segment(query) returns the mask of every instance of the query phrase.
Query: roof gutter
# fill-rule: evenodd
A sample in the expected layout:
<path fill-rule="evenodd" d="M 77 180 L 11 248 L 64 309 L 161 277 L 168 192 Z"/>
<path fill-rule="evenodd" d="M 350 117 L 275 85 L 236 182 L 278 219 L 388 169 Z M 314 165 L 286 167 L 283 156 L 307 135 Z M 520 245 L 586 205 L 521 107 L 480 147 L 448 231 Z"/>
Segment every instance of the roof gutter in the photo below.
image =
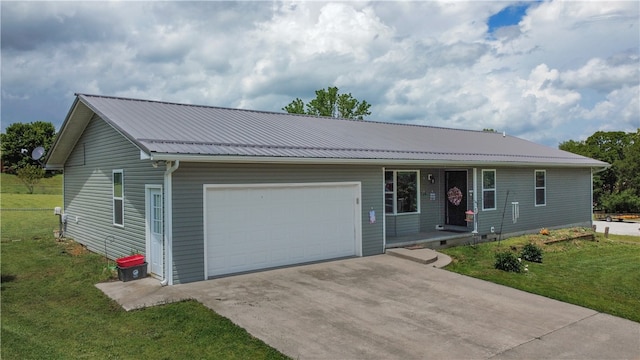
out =
<path fill-rule="evenodd" d="M 150 160 L 178 161 L 208 163 L 242 163 L 255 164 L 260 163 L 283 164 L 314 164 L 337 165 L 394 165 L 398 166 L 402 165 L 413 166 L 440 166 L 444 167 L 448 166 L 469 167 L 478 166 L 482 167 L 491 166 L 514 166 L 529 167 L 534 166 L 574 168 L 592 168 L 601 166 L 602 162 L 592 163 L 573 163 L 546 161 L 475 161 L 439 160 L 401 159 L 386 159 L 382 158 L 376 159 L 336 158 L 309 158 L 287 157 L 257 156 L 241 156 L 233 155 L 229 156 L 180 154 L 152 153 L 149 157 Z M 608 163 L 601 171 L 609 167 Z"/>
<path fill-rule="evenodd" d="M 593 174 L 595 174 L 606 170 L 610 168 L 611 166 L 611 164 L 606 164 L 605 166 L 597 167 L 592 167 Z"/>

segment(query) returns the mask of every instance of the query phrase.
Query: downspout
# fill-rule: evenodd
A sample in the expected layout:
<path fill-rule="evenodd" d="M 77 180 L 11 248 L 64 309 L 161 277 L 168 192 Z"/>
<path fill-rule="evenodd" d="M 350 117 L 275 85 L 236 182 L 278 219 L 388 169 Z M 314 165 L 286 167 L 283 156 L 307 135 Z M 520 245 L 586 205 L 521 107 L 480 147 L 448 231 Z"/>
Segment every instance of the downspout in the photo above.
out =
<path fill-rule="evenodd" d="M 164 177 L 164 212 L 165 234 L 164 238 L 165 262 L 164 278 L 161 283 L 162 286 L 173 285 L 172 266 L 172 236 L 173 232 L 172 227 L 172 173 L 178 169 L 180 162 L 179 160 L 175 160 L 171 165 L 167 161 Z"/>
<path fill-rule="evenodd" d="M 382 166 L 382 207 L 383 211 L 380 213 L 383 222 L 382 226 L 383 246 L 382 253 L 386 253 L 386 207 L 385 188 L 386 184 L 385 183 L 386 179 L 385 176 L 386 168 Z"/>

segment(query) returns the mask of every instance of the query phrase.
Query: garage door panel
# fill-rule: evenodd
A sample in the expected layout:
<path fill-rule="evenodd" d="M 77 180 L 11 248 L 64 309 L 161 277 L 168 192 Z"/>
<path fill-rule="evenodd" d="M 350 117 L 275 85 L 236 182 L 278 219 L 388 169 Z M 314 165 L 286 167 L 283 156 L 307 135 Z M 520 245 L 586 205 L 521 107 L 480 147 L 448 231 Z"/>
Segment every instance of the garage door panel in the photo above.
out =
<path fill-rule="evenodd" d="M 211 186 L 205 190 L 205 242 L 206 250 L 207 276 L 213 276 L 346 256 L 356 255 L 357 234 L 356 226 L 361 226 L 356 214 L 361 210 L 355 199 L 360 197 L 360 185 L 353 183 L 338 183 L 332 184 L 246 185 L 242 187 Z"/>

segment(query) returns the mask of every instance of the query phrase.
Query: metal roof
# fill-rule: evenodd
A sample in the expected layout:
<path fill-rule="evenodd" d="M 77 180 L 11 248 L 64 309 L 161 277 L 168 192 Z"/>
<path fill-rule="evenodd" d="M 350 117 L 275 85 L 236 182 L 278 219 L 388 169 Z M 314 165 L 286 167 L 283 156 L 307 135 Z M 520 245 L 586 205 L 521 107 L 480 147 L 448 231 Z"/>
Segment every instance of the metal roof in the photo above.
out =
<path fill-rule="evenodd" d="M 344 160 L 370 162 L 377 161 L 393 163 L 410 162 L 441 164 L 505 164 L 592 167 L 606 167 L 606 163 L 496 132 L 476 131 L 403 124 L 315 117 L 311 116 L 163 102 L 82 94 L 78 94 L 62 129 L 70 128 L 74 120 L 74 110 L 81 105 L 90 109 L 135 144 L 150 157 L 157 160 L 178 159 L 197 161 L 220 161 L 226 159 L 261 161 L 266 160 L 303 160 L 311 162 L 327 160 Z M 53 149 L 54 154 L 58 142 L 65 141 L 61 133 Z"/>

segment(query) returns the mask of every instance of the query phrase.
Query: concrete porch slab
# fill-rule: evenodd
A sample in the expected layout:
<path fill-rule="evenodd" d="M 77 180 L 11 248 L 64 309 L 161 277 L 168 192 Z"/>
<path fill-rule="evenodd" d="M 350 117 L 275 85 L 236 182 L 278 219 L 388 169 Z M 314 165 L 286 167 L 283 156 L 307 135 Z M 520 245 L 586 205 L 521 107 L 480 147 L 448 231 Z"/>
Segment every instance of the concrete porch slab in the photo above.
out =
<path fill-rule="evenodd" d="M 412 249 L 406 248 L 395 248 L 391 249 L 387 249 L 386 254 L 398 257 L 417 262 L 423 264 L 433 264 L 433 267 L 441 268 L 447 265 L 451 262 L 451 258 L 444 254 L 439 253 L 431 249 L 425 248 Z"/>

